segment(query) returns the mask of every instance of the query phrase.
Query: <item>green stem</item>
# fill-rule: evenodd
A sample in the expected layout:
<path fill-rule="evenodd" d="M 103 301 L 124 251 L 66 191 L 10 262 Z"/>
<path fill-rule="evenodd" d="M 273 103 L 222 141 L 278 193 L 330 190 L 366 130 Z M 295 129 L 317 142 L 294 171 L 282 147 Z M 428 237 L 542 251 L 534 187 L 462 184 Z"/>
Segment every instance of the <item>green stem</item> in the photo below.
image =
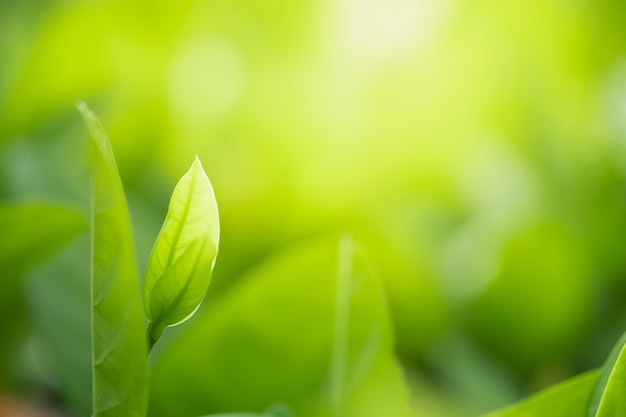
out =
<path fill-rule="evenodd" d="M 148 348 L 148 353 L 150 353 L 157 342 L 160 338 L 164 330 L 164 326 L 156 325 L 153 323 L 149 323 L 146 332 Z"/>

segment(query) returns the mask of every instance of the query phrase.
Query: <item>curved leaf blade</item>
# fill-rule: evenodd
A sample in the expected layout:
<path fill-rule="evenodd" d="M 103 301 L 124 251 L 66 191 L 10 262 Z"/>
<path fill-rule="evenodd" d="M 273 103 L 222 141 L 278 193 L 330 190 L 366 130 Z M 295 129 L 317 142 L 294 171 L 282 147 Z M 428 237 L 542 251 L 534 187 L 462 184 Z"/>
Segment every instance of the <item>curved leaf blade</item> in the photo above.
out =
<path fill-rule="evenodd" d="M 626 388 L 626 333 L 618 341 L 613 348 L 601 370 L 600 376 L 594 390 L 588 410 L 587 417 L 602 417 L 623 416 L 626 412 L 626 399 L 624 395 Z"/>
<path fill-rule="evenodd" d="M 593 388 L 598 380 L 599 376 L 599 371 L 591 371 L 573 378 L 539 393 L 519 403 L 505 409 L 488 414 L 483 417 L 586 417 L 588 405 L 592 394 Z"/>
<path fill-rule="evenodd" d="M 145 417 L 147 409 L 147 348 L 143 330 L 144 324 L 138 293 L 136 267 L 128 211 L 123 189 L 109 140 L 96 116 L 83 102 L 77 105 L 91 134 L 92 196 L 92 254 L 91 277 L 92 305 L 92 357 L 93 379 L 93 417 Z"/>
<path fill-rule="evenodd" d="M 202 302 L 209 285 L 218 250 L 219 238 L 219 218 L 217 205 L 212 186 L 197 156 L 191 167 L 178 183 L 172 195 L 166 219 L 150 255 L 144 282 L 144 310 L 151 323 L 150 338 L 153 344 L 165 327 L 182 323 L 192 315 Z"/>

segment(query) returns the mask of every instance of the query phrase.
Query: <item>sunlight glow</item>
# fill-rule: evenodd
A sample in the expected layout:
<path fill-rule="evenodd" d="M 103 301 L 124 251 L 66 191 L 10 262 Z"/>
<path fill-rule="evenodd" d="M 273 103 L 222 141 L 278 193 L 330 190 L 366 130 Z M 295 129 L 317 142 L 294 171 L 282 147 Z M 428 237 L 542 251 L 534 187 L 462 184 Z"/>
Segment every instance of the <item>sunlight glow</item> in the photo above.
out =
<path fill-rule="evenodd" d="M 441 24 L 444 13 L 447 9 L 447 1 L 419 0 L 346 0 L 339 3 L 337 12 L 340 44 L 342 51 L 359 63 L 374 63 L 395 58 L 424 44 Z"/>
<path fill-rule="evenodd" d="M 225 114 L 237 101 L 243 92 L 245 81 L 245 64 L 242 54 L 235 44 L 220 39 L 207 38 L 194 40 L 184 45 L 175 57 L 171 69 L 169 84 L 169 89 L 174 109 L 182 122 L 194 125 L 201 125 Z"/>

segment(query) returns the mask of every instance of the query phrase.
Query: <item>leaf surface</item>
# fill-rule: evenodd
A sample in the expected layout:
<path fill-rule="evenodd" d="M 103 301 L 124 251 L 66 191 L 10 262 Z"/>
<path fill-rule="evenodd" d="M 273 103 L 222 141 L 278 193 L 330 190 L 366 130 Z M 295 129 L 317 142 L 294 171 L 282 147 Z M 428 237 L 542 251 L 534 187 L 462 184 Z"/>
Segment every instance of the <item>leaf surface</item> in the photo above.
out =
<path fill-rule="evenodd" d="M 93 417 L 144 417 L 146 413 L 147 395 L 147 347 L 144 335 L 144 318 L 141 310 L 133 245 L 126 201 L 111 145 L 99 121 L 84 103 L 78 105 L 91 135 L 92 195 L 92 263 L 91 267 L 92 317 L 93 413 Z"/>
<path fill-rule="evenodd" d="M 176 186 L 171 198 L 167 216 L 151 253 L 146 272 L 144 283 L 144 310 L 151 323 L 153 335 L 150 342 L 155 342 L 164 327 L 178 324 L 189 318 L 196 310 L 206 294 L 217 254 L 219 239 L 219 221 L 218 210 L 212 186 L 197 157 L 188 172 L 183 176 Z"/>
<path fill-rule="evenodd" d="M 489 414 L 483 417 L 586 417 L 588 406 L 592 393 L 594 387 L 599 377 L 599 371 L 592 371 L 573 378 L 539 393 L 513 406 Z"/>
<path fill-rule="evenodd" d="M 626 391 L 626 333 L 618 341 L 613 348 L 601 370 L 599 379 L 594 389 L 588 412 L 587 417 L 605 417 L 622 416 L 626 415 L 626 399 L 624 395 Z"/>

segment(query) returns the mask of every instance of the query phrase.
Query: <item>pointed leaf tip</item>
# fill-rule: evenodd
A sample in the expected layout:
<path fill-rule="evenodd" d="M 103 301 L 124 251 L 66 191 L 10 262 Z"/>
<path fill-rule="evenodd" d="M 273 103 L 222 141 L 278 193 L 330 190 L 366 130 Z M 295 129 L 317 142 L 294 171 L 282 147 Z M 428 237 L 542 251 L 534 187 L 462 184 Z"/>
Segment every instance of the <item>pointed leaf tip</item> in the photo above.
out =
<path fill-rule="evenodd" d="M 166 327 L 181 323 L 190 317 L 199 306 L 207 291 L 218 250 L 219 236 L 219 221 L 218 210 L 212 186 L 197 155 L 192 165 L 179 181 L 172 195 L 167 215 L 160 233 L 151 253 L 144 282 L 144 310 L 150 322 L 153 335 L 149 335 L 150 341 Z"/>

